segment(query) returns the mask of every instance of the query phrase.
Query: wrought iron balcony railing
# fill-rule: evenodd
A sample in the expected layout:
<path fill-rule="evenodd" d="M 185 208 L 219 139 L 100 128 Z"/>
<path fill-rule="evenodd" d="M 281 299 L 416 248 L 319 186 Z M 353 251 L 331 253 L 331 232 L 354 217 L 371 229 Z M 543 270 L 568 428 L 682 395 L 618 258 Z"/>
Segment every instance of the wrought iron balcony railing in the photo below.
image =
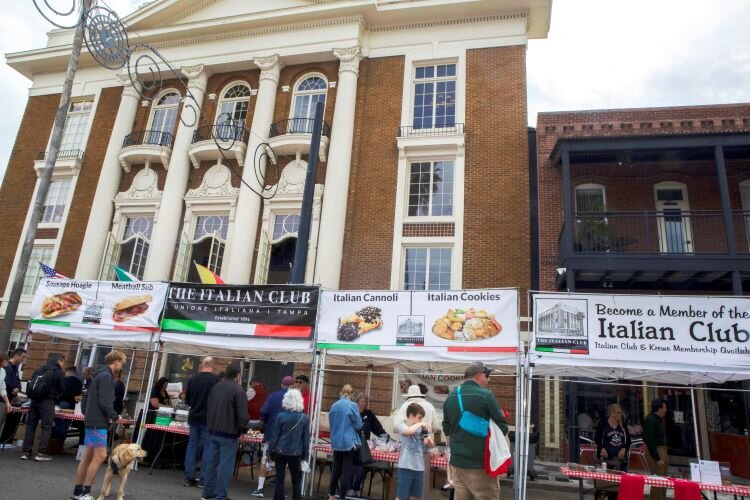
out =
<path fill-rule="evenodd" d="M 174 140 L 174 136 L 170 133 L 157 130 L 141 130 L 139 131 L 135 131 L 125 136 L 123 147 L 139 145 L 153 145 L 172 148 Z"/>
<path fill-rule="evenodd" d="M 430 128 L 410 126 L 399 126 L 398 137 L 429 136 L 442 136 L 459 135 L 464 133 L 464 123 L 455 123 L 450 125 L 436 126 Z"/>
<path fill-rule="evenodd" d="M 242 125 L 238 126 L 228 123 L 224 124 L 212 125 L 200 127 L 194 131 L 193 136 L 192 143 L 216 139 L 229 142 L 234 141 L 239 141 L 247 144 L 249 141 L 249 130 Z"/>
<path fill-rule="evenodd" d="M 314 120 L 305 118 L 291 118 L 273 123 L 270 128 L 269 136 L 270 138 L 288 134 L 312 134 Z M 330 137 L 330 127 L 324 122 L 322 125 L 321 136 Z"/>
<path fill-rule="evenodd" d="M 694 211 L 666 210 L 661 211 L 603 212 L 574 213 L 573 248 L 574 253 L 620 253 L 633 254 L 642 253 L 679 255 L 684 254 L 719 255 L 729 253 L 723 212 L 719 210 Z M 750 211 L 731 211 L 737 251 L 740 255 L 750 253 Z"/>
<path fill-rule="evenodd" d="M 84 151 L 77 149 L 72 149 L 68 150 L 59 150 L 57 155 L 56 160 L 83 160 L 84 156 Z M 36 160 L 46 160 L 48 155 L 48 151 L 41 151 L 38 156 Z"/>

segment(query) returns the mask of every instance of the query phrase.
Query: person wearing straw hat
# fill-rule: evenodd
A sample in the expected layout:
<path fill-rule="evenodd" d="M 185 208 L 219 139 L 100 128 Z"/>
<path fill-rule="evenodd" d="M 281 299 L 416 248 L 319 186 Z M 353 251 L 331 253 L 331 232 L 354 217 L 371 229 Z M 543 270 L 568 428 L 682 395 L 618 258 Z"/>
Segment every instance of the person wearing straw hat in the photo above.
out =
<path fill-rule="evenodd" d="M 492 391 L 488 389 L 490 375 L 494 371 L 482 362 L 474 362 L 465 369 L 465 380 L 457 389 L 450 393 L 443 406 L 444 412 L 443 430 L 448 438 L 450 450 L 450 463 L 456 500 L 496 500 L 500 498 L 500 489 L 499 476 L 492 478 L 484 470 L 485 452 L 485 443 L 490 419 L 496 423 L 505 435 L 509 430 L 500 406 Z"/>

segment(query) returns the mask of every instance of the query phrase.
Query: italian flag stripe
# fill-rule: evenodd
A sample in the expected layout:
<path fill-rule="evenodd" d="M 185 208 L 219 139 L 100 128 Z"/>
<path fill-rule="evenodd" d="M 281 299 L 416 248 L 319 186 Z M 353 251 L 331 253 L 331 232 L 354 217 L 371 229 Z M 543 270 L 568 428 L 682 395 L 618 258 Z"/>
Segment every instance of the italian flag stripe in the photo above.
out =
<path fill-rule="evenodd" d="M 536 350 L 542 352 L 555 352 L 553 348 L 545 347 L 536 347 Z"/>
<path fill-rule="evenodd" d="M 318 343 L 317 346 L 322 348 L 331 349 L 336 349 L 359 350 L 380 350 L 381 346 L 377 345 L 359 344 L 328 343 Z"/>
<path fill-rule="evenodd" d="M 163 330 L 171 330 L 191 332 L 201 333 L 205 333 L 207 322 L 203 321 L 190 320 L 168 319 L 166 318 L 162 320 L 161 326 Z"/>
<path fill-rule="evenodd" d="M 518 347 L 473 347 L 453 346 L 449 346 L 447 349 L 448 352 L 504 352 L 513 353 L 518 352 Z"/>
<path fill-rule="evenodd" d="M 59 326 L 70 327 L 72 323 L 68 322 L 48 320 L 46 320 L 32 319 L 30 322 L 35 324 L 39 324 L 55 326 Z"/>
<path fill-rule="evenodd" d="M 191 333 L 199 333 L 229 335 L 254 336 L 265 337 L 299 339 L 308 339 L 312 334 L 312 327 L 308 326 L 301 326 L 254 324 L 204 321 L 172 319 L 162 319 L 162 329 L 169 331 L 175 331 Z"/>
<path fill-rule="evenodd" d="M 255 325 L 255 331 L 254 335 L 279 338 L 302 338 L 306 339 L 311 337 L 312 331 L 312 327 L 308 326 L 271 325 Z"/>

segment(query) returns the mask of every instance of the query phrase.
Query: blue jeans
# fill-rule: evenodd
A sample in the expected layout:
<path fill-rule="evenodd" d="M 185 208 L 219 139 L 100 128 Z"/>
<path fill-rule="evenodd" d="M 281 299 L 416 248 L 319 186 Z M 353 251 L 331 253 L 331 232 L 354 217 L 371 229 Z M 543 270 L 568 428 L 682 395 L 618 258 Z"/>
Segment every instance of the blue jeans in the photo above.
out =
<path fill-rule="evenodd" d="M 238 437 L 224 437 L 209 433 L 208 445 L 207 452 L 204 452 L 204 487 L 202 495 L 203 498 L 214 498 L 217 500 L 227 500 L 228 486 L 232 475 L 238 444 Z"/>
<path fill-rule="evenodd" d="M 187 481 L 195 478 L 196 460 L 199 450 L 201 453 L 201 481 L 205 481 L 205 476 L 206 454 L 209 442 L 209 433 L 205 424 L 193 423 L 189 425 L 190 429 L 190 433 L 184 463 L 184 476 Z"/>
<path fill-rule="evenodd" d="M 72 422 L 70 420 L 59 418 L 55 418 L 55 429 L 53 433 L 55 437 L 65 440 L 67 433 Z M 73 409 L 76 407 L 65 400 L 59 403 L 59 409 Z"/>

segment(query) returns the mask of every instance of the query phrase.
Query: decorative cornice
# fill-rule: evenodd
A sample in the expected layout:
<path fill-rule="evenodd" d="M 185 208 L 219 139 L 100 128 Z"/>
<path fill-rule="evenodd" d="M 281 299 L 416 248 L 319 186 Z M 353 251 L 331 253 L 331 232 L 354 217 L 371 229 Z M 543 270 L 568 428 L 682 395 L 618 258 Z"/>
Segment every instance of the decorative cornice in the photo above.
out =
<path fill-rule="evenodd" d="M 189 190 L 184 197 L 186 201 L 190 200 L 211 198 L 212 199 L 221 198 L 233 200 L 237 198 L 240 189 L 233 187 L 231 183 L 231 171 L 224 165 L 217 163 L 208 169 L 203 177 L 201 185 L 197 188 Z"/>
<path fill-rule="evenodd" d="M 168 20 L 165 24 L 169 26 L 173 25 L 177 23 L 181 20 L 186 18 L 196 13 L 217 2 L 217 0 L 207 0 L 190 9 L 184 11 Z"/>
<path fill-rule="evenodd" d="M 115 197 L 115 203 L 126 201 L 159 201 L 162 197 L 162 192 L 157 187 L 158 176 L 150 167 L 146 166 L 136 174 L 132 181 L 131 186 L 127 191 L 119 192 Z"/>
<path fill-rule="evenodd" d="M 334 55 L 340 60 L 339 71 L 339 75 L 346 72 L 351 72 L 358 76 L 359 64 L 362 58 L 361 50 L 359 46 L 349 48 L 337 49 L 333 50 Z"/>
<path fill-rule="evenodd" d="M 262 70 L 259 79 L 260 81 L 269 80 L 277 85 L 279 81 L 281 67 L 283 66 L 277 53 L 266 57 L 256 57 L 253 62 Z"/>
<path fill-rule="evenodd" d="M 429 28 L 445 26 L 492 22 L 506 20 L 525 19 L 528 23 L 528 13 L 521 12 L 510 14 L 478 17 L 428 21 L 419 23 L 401 24 L 382 26 L 368 27 L 369 32 L 382 32 L 406 30 L 410 30 L 424 28 Z"/>

